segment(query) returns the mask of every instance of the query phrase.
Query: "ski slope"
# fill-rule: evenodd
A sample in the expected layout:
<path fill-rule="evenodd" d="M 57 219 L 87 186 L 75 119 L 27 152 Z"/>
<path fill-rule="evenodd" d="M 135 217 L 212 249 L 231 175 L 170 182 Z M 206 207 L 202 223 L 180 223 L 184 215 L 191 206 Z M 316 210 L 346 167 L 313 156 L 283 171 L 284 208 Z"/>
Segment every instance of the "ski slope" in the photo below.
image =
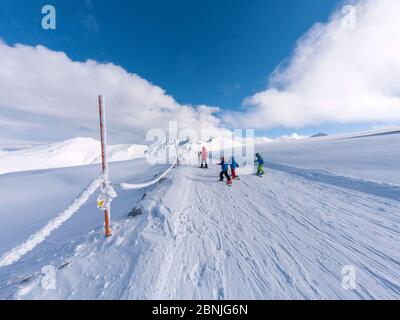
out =
<path fill-rule="evenodd" d="M 379 183 L 388 183 L 400 185 L 400 161 L 395 160 L 400 158 L 400 150 L 399 146 L 400 138 L 400 128 L 387 131 L 376 131 L 363 133 L 332 136 L 302 140 L 294 142 L 283 142 L 270 144 L 261 148 L 265 155 L 266 160 L 275 163 L 288 165 L 307 169 L 318 170 L 327 173 L 331 173 L 338 176 L 352 177 L 358 179 L 373 181 Z"/>
<path fill-rule="evenodd" d="M 166 178 L 156 184 L 139 190 L 124 190 L 117 188 L 118 197 L 112 204 L 113 237 L 104 240 L 101 219 L 93 196 L 77 213 L 19 261 L 0 269 L 0 298 L 29 299 L 400 299 L 400 186 L 389 168 L 397 168 L 398 160 L 391 158 L 393 142 L 400 142 L 399 135 L 388 135 L 342 140 L 323 138 L 317 140 L 256 146 L 264 154 L 268 164 L 266 177 L 244 176 L 230 188 L 218 181 L 218 166 L 203 170 L 187 165 L 173 169 Z M 14 224 L 0 226 L 0 256 L 12 249 L 45 224 L 59 210 L 66 207 L 75 194 L 98 175 L 99 165 L 84 167 L 38 171 L 0 176 L 0 189 L 3 194 L 13 186 L 15 198 L 1 200 L 3 222 L 5 216 Z M 110 175 L 115 185 L 124 182 L 144 183 L 161 175 L 169 166 L 151 166 L 144 159 L 111 164 Z M 56 267 L 56 290 L 45 290 L 41 284 L 42 279 L 41 268 L 47 265 Z M 356 268 L 356 290 L 342 289 L 342 267 L 351 265 Z M 141 208 L 142 215 L 127 217 L 132 208 Z M 332 158 L 325 154 L 334 146 L 338 157 Z M 312 159 L 304 150 L 315 150 Z M 33 207 L 29 202 L 30 198 L 37 201 Z"/>

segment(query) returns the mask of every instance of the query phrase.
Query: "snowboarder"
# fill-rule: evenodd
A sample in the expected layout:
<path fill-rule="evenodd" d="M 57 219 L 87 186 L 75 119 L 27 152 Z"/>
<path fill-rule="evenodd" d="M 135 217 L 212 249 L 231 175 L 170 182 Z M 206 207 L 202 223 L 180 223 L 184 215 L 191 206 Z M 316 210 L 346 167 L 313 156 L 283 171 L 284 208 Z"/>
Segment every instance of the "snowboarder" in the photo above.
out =
<path fill-rule="evenodd" d="M 239 178 L 236 174 L 236 169 L 240 167 L 239 166 L 237 162 L 236 162 L 234 157 L 232 156 L 231 158 L 230 165 L 232 177 L 232 179 L 236 179 Z"/>
<path fill-rule="evenodd" d="M 228 185 L 232 185 L 232 180 L 228 173 L 229 165 L 225 162 L 225 158 L 223 157 L 222 156 L 221 161 L 218 165 L 222 166 L 221 167 L 220 180 L 222 183 L 224 180 L 224 175 L 227 179 L 227 183 Z"/>
<path fill-rule="evenodd" d="M 207 162 L 208 156 L 208 152 L 206 148 L 206 147 L 203 146 L 201 154 L 202 161 L 201 162 L 201 168 L 206 168 L 207 170 L 208 166 Z"/>
<path fill-rule="evenodd" d="M 263 168 L 264 164 L 264 161 L 262 157 L 258 152 L 256 155 L 257 160 L 256 158 L 255 163 L 257 163 L 258 164 L 257 169 L 257 175 L 261 176 L 265 174 L 265 172 Z"/>

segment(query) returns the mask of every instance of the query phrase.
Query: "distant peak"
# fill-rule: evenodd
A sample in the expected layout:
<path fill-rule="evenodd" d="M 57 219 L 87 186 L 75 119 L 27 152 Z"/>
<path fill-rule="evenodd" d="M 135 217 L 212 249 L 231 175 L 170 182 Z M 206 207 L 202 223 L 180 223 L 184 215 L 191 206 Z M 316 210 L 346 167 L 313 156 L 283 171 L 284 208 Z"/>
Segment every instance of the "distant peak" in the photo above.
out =
<path fill-rule="evenodd" d="M 329 135 L 325 133 L 317 133 L 319 134 L 312 135 L 310 138 L 325 137 Z"/>

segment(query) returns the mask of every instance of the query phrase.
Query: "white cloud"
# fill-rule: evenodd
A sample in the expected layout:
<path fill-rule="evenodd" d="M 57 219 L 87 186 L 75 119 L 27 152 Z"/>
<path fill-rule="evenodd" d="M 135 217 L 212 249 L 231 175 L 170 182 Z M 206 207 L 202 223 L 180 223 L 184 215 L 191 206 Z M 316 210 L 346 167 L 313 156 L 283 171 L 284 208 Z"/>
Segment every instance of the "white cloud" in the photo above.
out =
<path fill-rule="evenodd" d="M 398 35 L 400 28 L 400 0 L 371 0 L 356 3 L 356 30 L 347 30 L 342 27 L 343 16 L 340 11 L 334 14 L 327 24 L 317 24 L 298 41 L 293 55 L 285 66 L 280 66 L 272 75 L 267 89 L 245 99 L 243 113 L 230 113 L 225 115 L 224 120 L 230 124 L 259 128 L 286 127 L 300 127 L 328 122 L 336 123 L 400 121 L 400 39 Z"/>
<path fill-rule="evenodd" d="M 235 127 L 260 128 L 269 128 L 281 126 L 295 128 L 329 122 L 343 123 L 358 122 L 384 122 L 395 123 L 400 120 L 400 39 L 397 34 L 400 29 L 400 0 L 370 0 L 357 3 L 357 25 L 355 30 L 342 29 L 340 12 L 335 13 L 327 24 L 317 24 L 298 41 L 292 57 L 271 75 L 269 87 L 265 90 L 245 99 L 243 113 L 224 112 L 221 116 L 224 122 Z M 102 64 L 94 61 L 74 62 L 62 52 L 56 52 L 41 46 L 34 47 L 23 45 L 10 46 L 0 41 L 0 144 L 17 143 L 51 142 L 81 136 L 98 137 L 97 94 L 104 94 L 107 99 L 110 143 L 142 143 L 147 131 L 152 128 L 167 128 L 170 120 L 177 120 L 182 128 L 219 129 L 221 121 L 214 115 L 219 109 L 205 106 L 192 106 L 179 104 L 163 90 L 135 74 L 130 73 L 113 64 Z"/>
<path fill-rule="evenodd" d="M 131 74 L 113 64 L 101 64 L 94 61 L 74 62 L 62 52 L 55 52 L 41 46 L 33 47 L 18 44 L 12 47 L 0 41 L 0 114 L 1 125 L 0 129 L 1 143 L 9 141 L 38 141 L 42 142 L 55 141 L 80 136 L 98 137 L 98 112 L 97 97 L 100 93 L 106 96 L 110 142 L 143 142 L 147 131 L 152 128 L 166 129 L 170 120 L 178 121 L 180 128 L 218 128 L 219 120 L 212 115 L 219 109 L 203 106 L 196 107 L 178 104 L 172 97 L 167 95 L 162 89 L 152 84 L 135 74 Z"/>

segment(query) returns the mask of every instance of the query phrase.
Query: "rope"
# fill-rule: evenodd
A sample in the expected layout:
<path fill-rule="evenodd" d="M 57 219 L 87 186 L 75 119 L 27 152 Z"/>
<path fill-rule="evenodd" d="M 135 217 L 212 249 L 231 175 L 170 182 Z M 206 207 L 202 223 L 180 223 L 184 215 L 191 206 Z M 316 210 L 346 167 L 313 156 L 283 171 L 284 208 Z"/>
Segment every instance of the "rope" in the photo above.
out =
<path fill-rule="evenodd" d="M 14 248 L 10 251 L 2 256 L 0 260 L 0 268 L 14 264 L 16 262 L 29 252 L 33 250 L 36 246 L 43 242 L 53 231 L 57 229 L 65 222 L 69 219 L 87 202 L 90 197 L 100 186 L 103 180 L 101 176 L 92 181 L 87 187 L 70 205 L 67 209 L 59 213 L 55 218 L 51 220 L 40 230 L 36 233 L 32 235 L 23 243 Z"/>
<path fill-rule="evenodd" d="M 141 189 L 146 188 L 153 185 L 157 183 L 162 179 L 174 168 L 177 163 L 178 158 L 176 158 L 174 162 L 162 175 L 155 179 L 151 181 L 145 183 L 137 184 L 121 183 L 120 186 L 123 190 L 128 190 Z"/>

